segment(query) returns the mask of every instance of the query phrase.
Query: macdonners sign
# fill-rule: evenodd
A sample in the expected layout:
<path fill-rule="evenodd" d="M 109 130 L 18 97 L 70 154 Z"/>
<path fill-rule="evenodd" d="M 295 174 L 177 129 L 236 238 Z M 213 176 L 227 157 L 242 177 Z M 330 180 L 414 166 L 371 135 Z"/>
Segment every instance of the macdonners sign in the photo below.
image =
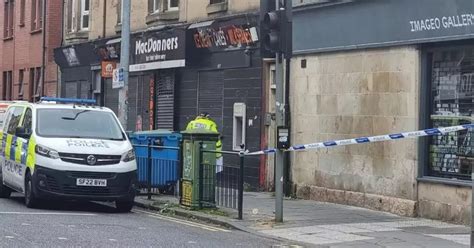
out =
<path fill-rule="evenodd" d="M 185 30 L 181 29 L 172 29 L 174 30 L 158 31 L 154 31 L 136 35 L 132 38 L 131 47 L 132 54 L 131 55 L 130 71 L 141 71 L 170 68 L 181 67 L 185 67 Z"/>

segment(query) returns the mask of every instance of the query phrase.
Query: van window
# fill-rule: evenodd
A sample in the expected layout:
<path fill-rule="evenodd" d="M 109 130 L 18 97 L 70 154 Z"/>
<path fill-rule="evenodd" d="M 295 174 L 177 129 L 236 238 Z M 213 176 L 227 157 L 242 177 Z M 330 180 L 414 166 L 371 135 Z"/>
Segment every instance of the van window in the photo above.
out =
<path fill-rule="evenodd" d="M 37 135 L 45 137 L 78 138 L 102 139 L 119 140 L 124 140 L 124 135 L 120 126 L 117 120 L 113 114 L 109 112 L 99 111 L 84 109 L 39 109 L 37 112 Z"/>
<path fill-rule="evenodd" d="M 27 108 L 25 112 L 25 114 L 23 120 L 22 127 L 24 127 L 27 132 L 27 133 L 31 133 L 32 129 L 32 110 L 29 108 Z"/>
<path fill-rule="evenodd" d="M 7 127 L 7 128 L 6 132 L 9 134 L 14 135 L 16 131 L 16 129 L 20 123 L 21 117 L 24 110 L 24 107 L 12 107 L 9 112 L 11 113 L 8 118 L 7 123 L 6 121 Z"/>

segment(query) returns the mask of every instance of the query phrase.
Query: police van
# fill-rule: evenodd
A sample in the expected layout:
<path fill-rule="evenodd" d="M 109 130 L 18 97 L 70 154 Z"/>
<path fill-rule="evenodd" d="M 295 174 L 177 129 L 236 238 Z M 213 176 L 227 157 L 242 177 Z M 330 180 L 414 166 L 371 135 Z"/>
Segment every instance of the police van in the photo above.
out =
<path fill-rule="evenodd" d="M 35 207 L 40 199 L 55 199 L 97 201 L 114 201 L 118 211 L 127 212 L 131 210 L 136 192 L 137 168 L 133 147 L 114 113 L 108 108 L 94 106 L 96 100 L 80 99 L 44 98 L 38 103 L 16 103 L 9 106 L 0 138 L 0 198 L 8 198 L 13 190 L 24 194 L 26 207 Z"/>

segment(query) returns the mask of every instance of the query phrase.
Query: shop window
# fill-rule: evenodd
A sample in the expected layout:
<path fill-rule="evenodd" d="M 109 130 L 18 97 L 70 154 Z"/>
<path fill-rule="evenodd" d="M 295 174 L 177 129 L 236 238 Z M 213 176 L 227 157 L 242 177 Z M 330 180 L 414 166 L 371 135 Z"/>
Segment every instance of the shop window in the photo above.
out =
<path fill-rule="evenodd" d="M 12 0 L 5 0 L 4 3 L 4 39 L 8 39 L 13 37 L 13 32 L 14 12 L 14 1 Z"/>
<path fill-rule="evenodd" d="M 38 31 L 42 29 L 43 13 L 42 15 L 43 5 L 43 1 L 45 0 L 32 0 L 31 15 L 31 30 L 34 31 Z"/>
<path fill-rule="evenodd" d="M 432 127 L 442 127 L 467 124 L 474 122 L 474 47 L 461 47 L 459 48 L 441 49 L 435 50 L 429 53 L 429 64 L 431 68 L 431 92 L 430 123 Z M 429 155 L 429 167 L 428 172 L 430 176 L 459 179 L 471 180 L 472 167 L 474 163 L 474 130 L 468 130 L 430 137 L 428 153 Z"/>

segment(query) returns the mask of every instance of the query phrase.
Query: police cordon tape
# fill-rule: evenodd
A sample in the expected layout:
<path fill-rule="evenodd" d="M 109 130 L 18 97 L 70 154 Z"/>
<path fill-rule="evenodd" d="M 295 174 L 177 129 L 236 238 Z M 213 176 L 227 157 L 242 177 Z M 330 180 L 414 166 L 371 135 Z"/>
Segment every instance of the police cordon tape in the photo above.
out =
<path fill-rule="evenodd" d="M 347 139 L 341 140 L 312 143 L 309 144 L 292 146 L 284 151 L 290 152 L 295 151 L 302 151 L 311 149 L 330 148 L 340 146 L 360 144 L 371 143 L 376 142 L 396 140 L 408 138 L 413 138 L 417 137 L 430 136 L 442 135 L 447 133 L 456 132 L 460 131 L 474 128 L 474 124 L 467 124 L 463 125 L 426 129 L 417 131 L 396 133 L 392 134 L 367 137 L 362 137 L 351 139 Z M 244 153 L 247 155 L 260 155 L 271 154 L 275 153 L 279 149 L 273 148 L 269 148 L 261 151 Z"/>

